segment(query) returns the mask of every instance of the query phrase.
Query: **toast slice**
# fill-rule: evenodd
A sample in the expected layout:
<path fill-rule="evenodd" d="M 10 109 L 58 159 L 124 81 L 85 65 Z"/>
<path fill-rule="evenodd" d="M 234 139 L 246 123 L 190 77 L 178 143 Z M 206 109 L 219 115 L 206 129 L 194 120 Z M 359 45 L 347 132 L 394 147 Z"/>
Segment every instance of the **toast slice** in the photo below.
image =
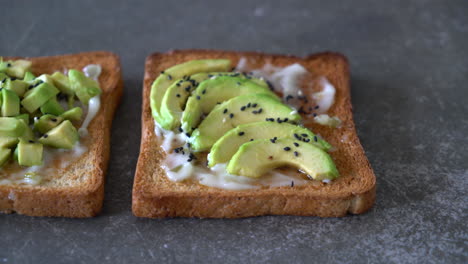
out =
<path fill-rule="evenodd" d="M 24 58 L 32 62 L 32 72 L 36 75 L 58 71 L 62 72 L 67 69 L 80 69 L 89 64 L 99 64 L 102 68 L 102 72 L 98 79 L 102 90 L 101 99 L 101 106 L 97 114 L 88 127 L 88 150 L 79 158 L 64 169 L 57 171 L 58 176 L 40 186 L 16 185 L 0 185 L 0 211 L 7 213 L 15 212 L 21 214 L 33 216 L 78 217 L 93 217 L 101 211 L 104 195 L 104 182 L 110 151 L 110 131 L 113 117 L 123 91 L 123 85 L 119 57 L 111 52 L 97 51 L 66 55 L 30 58 Z M 18 57 L 7 59 L 19 59 Z"/>
<path fill-rule="evenodd" d="M 292 215 L 334 217 L 343 216 L 348 213 L 359 214 L 368 210 L 374 204 L 376 179 L 357 136 L 352 115 L 349 80 L 349 65 L 346 58 L 341 54 L 328 52 L 311 55 L 304 58 L 248 52 L 211 51 L 207 50 L 182 50 L 165 53 L 154 53 L 147 58 L 144 80 L 142 119 L 142 134 L 139 159 L 137 166 L 133 189 L 132 209 L 135 216 L 155 218 L 172 217 L 229 218 L 247 217 L 265 215 Z M 331 116 L 338 116 L 342 121 L 342 128 L 330 128 L 303 120 L 312 131 L 319 134 L 337 149 L 330 153 L 341 175 L 339 178 L 328 184 L 316 181 L 312 184 L 290 187 L 280 187 L 238 191 L 232 191 L 204 186 L 197 183 L 174 182 L 169 180 L 161 166 L 166 154 L 160 147 L 161 139 L 154 134 L 155 126 L 150 107 L 150 93 L 151 85 L 160 72 L 174 65 L 196 59 L 230 59 L 235 66 L 241 57 L 246 58 L 252 68 L 260 68 L 267 63 L 282 67 L 298 62 L 310 72 L 326 77 L 336 88 L 335 103 L 328 112 Z"/>

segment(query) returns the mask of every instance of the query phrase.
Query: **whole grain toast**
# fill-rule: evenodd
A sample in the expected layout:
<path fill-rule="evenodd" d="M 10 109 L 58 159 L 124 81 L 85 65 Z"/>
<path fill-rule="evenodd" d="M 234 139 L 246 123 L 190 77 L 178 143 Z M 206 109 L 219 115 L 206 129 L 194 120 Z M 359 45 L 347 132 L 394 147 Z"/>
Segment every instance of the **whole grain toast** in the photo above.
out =
<path fill-rule="evenodd" d="M 139 158 L 133 186 L 132 210 L 135 216 L 156 218 L 171 217 L 234 218 L 267 215 L 294 215 L 332 217 L 344 216 L 348 213 L 359 214 L 368 210 L 374 204 L 376 179 L 357 136 L 352 115 L 349 80 L 349 65 L 345 56 L 331 52 L 320 53 L 301 58 L 292 56 L 274 55 L 251 52 L 238 52 L 199 50 L 177 50 L 166 53 L 154 53 L 147 58 L 144 80 L 142 116 L 142 134 Z M 328 184 L 320 182 L 300 186 L 267 188 L 237 191 L 233 191 L 209 187 L 198 184 L 169 181 L 161 165 L 166 153 L 160 148 L 161 138 L 157 138 L 154 131 L 155 126 L 150 107 L 150 93 L 151 85 L 160 72 L 174 65 L 196 59 L 230 59 L 235 66 L 241 57 L 245 57 L 252 68 L 260 68 L 268 62 L 276 66 L 286 66 L 298 62 L 309 71 L 326 77 L 336 88 L 336 101 L 328 113 L 332 116 L 338 116 L 342 121 L 342 128 L 331 128 L 308 122 L 307 127 L 319 134 L 337 149 L 330 153 L 340 173 L 340 177 Z"/>
<path fill-rule="evenodd" d="M 23 58 L 32 61 L 32 72 L 36 75 L 47 73 L 51 74 L 56 71 L 62 72 L 67 69 L 80 69 L 89 64 L 100 64 L 103 70 L 99 78 L 99 83 L 102 90 L 101 99 L 101 106 L 97 114 L 88 127 L 89 137 L 88 150 L 78 160 L 62 170 L 58 171 L 59 177 L 55 177 L 49 182 L 37 186 L 23 185 L 0 185 L 0 211 L 7 213 L 15 212 L 21 214 L 33 216 L 78 217 L 93 217 L 101 211 L 104 195 L 104 183 L 110 151 L 110 131 L 113 117 L 123 91 L 123 84 L 120 64 L 118 56 L 110 52 L 98 51 L 66 55 L 43 57 Z M 4 59 L 21 59 L 18 57 L 7 57 Z"/>

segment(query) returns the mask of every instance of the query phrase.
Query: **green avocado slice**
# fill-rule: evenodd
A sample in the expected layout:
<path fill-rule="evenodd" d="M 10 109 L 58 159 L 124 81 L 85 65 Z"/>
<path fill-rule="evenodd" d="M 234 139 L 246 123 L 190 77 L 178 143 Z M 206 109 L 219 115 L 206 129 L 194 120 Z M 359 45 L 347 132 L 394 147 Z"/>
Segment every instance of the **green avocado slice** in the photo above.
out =
<path fill-rule="evenodd" d="M 151 87 L 150 98 L 150 102 L 153 118 L 160 124 L 163 118 L 160 112 L 163 98 L 169 86 L 178 80 L 183 78 L 185 76 L 190 76 L 197 73 L 204 72 L 227 71 L 231 68 L 231 61 L 224 59 L 206 59 L 204 60 L 193 60 L 180 64 L 174 66 L 164 71 L 156 78 Z"/>
<path fill-rule="evenodd" d="M 44 134 L 56 127 L 64 120 L 64 118 L 48 114 L 46 114 L 37 119 L 34 124 L 34 130 L 38 131 L 40 133 Z"/>
<path fill-rule="evenodd" d="M 293 109 L 267 94 L 248 94 L 235 97 L 221 104 L 216 106 L 200 124 L 198 128 L 194 131 L 190 139 L 193 151 L 205 151 L 210 149 L 215 142 L 230 130 L 238 125 L 256 122 L 263 121 L 269 118 L 279 119 L 285 122 L 298 122 L 302 118 Z"/>
<path fill-rule="evenodd" d="M 26 166 L 33 166 L 42 165 L 43 147 L 43 145 L 39 143 L 36 143 L 23 140 L 20 140 L 17 150 L 18 150 L 18 161 L 19 165 Z"/>
<path fill-rule="evenodd" d="M 287 138 L 296 139 L 298 145 L 303 144 L 312 144 L 326 151 L 332 146 L 324 140 L 319 138 L 307 128 L 283 122 L 279 123 L 276 120 L 272 122 L 264 121 L 240 125 L 232 129 L 215 142 L 208 156 L 208 166 L 211 167 L 219 163 L 226 163 L 230 161 L 233 155 L 237 152 L 241 145 L 247 142 L 260 139 L 270 139 L 274 142 L 279 138 Z"/>
<path fill-rule="evenodd" d="M 72 88 L 78 98 L 83 104 L 88 105 L 90 99 L 102 93 L 98 82 L 85 76 L 83 72 L 73 69 L 68 72 L 69 81 Z"/>
<path fill-rule="evenodd" d="M 191 132 L 200 122 L 202 116 L 208 114 L 217 104 L 228 100 L 239 95 L 250 94 L 268 94 L 273 98 L 277 98 L 278 102 L 280 99 L 267 87 L 261 86 L 247 79 L 243 79 L 238 77 L 222 76 L 214 79 L 210 79 L 202 82 L 194 92 L 192 96 L 188 99 L 185 110 L 182 116 L 182 127 L 185 132 Z"/>
<path fill-rule="evenodd" d="M 36 87 L 26 93 L 25 96 L 21 102 L 21 105 L 30 113 L 34 112 L 50 99 L 56 96 L 60 91 L 52 85 L 46 82 L 43 82 Z"/>
<path fill-rule="evenodd" d="M 2 98 L 1 111 L 2 116 L 5 117 L 10 117 L 19 115 L 20 111 L 20 100 L 18 96 L 15 92 L 6 89 L 2 89 L 0 95 L 1 93 Z"/>
<path fill-rule="evenodd" d="M 11 117 L 0 117 L 0 137 L 21 137 L 24 133 L 27 127 L 27 126 L 22 120 Z"/>
<path fill-rule="evenodd" d="M 61 124 L 49 131 L 40 138 L 39 137 L 39 142 L 45 145 L 50 146 L 55 148 L 72 149 L 76 143 L 79 139 L 79 135 L 76 129 L 69 120 L 64 120 Z"/>
<path fill-rule="evenodd" d="M 29 70 L 31 66 L 31 61 L 25 60 L 16 60 L 14 61 L 10 61 L 2 62 L 0 66 L 0 68 L 4 68 L 4 72 L 8 75 L 15 78 L 20 78 L 22 79 L 27 71 L 29 71 Z"/>
<path fill-rule="evenodd" d="M 7 163 L 10 158 L 11 158 L 11 149 L 7 148 L 0 148 L 0 168 Z"/>
<path fill-rule="evenodd" d="M 23 96 L 26 91 L 28 88 L 29 84 L 26 82 L 22 80 L 16 80 L 8 79 L 5 84 L 5 88 L 14 92 L 19 96 Z"/>
<path fill-rule="evenodd" d="M 65 112 L 64 108 L 61 106 L 56 97 L 53 97 L 50 99 L 40 107 L 40 111 L 44 114 L 50 114 L 58 116 Z"/>
<path fill-rule="evenodd" d="M 0 148 L 12 148 L 16 146 L 18 144 L 19 140 L 17 137 L 0 137 Z"/>
<path fill-rule="evenodd" d="M 312 144 L 302 144 L 302 142 L 288 138 L 280 138 L 273 143 L 268 139 L 253 140 L 252 142 L 244 143 L 234 155 L 228 165 L 226 171 L 231 174 L 255 178 L 259 178 L 267 172 L 275 168 L 286 166 L 291 166 L 299 169 L 315 180 L 336 179 L 339 174 L 331 157 L 323 150 Z M 294 144 L 294 142 L 300 145 L 297 148 Z"/>
<path fill-rule="evenodd" d="M 24 76 L 23 81 L 28 82 L 29 82 L 33 81 L 36 77 L 33 73 L 28 71 L 29 72 L 26 72 Z"/>
<path fill-rule="evenodd" d="M 60 117 L 64 118 L 64 119 L 73 121 L 77 121 L 81 120 L 83 112 L 82 108 L 78 107 L 74 107 L 74 108 L 68 110 L 61 114 Z"/>
<path fill-rule="evenodd" d="M 206 80 L 212 78 L 217 78 L 220 76 L 230 76 L 244 79 L 249 78 L 253 82 L 266 88 L 269 86 L 263 79 L 254 78 L 244 74 L 229 72 L 206 72 L 195 74 L 185 79 L 181 79 L 173 83 L 167 90 L 162 101 L 160 112 L 162 118 L 160 123 L 161 127 L 168 130 L 172 130 L 180 125 L 182 116 L 184 113 L 183 109 L 186 105 L 187 99 L 192 93 L 193 90 Z M 192 128 L 191 126 L 187 132 L 191 132 Z"/>

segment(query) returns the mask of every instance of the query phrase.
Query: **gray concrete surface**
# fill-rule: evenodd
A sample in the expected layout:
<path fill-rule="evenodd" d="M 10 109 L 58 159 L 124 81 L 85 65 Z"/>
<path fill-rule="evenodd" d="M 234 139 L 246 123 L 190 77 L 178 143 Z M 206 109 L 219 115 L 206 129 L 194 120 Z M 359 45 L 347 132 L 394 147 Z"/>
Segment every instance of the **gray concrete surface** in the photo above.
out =
<path fill-rule="evenodd" d="M 272 1 L 61 1 L 1 1 L 0 30 L 0 55 L 41 56 L 96 50 L 110 50 L 120 55 L 124 71 L 125 95 L 116 116 L 112 134 L 112 151 L 106 187 L 104 210 L 99 217 L 84 220 L 36 218 L 14 215 L 0 215 L 0 263 L 203 263 L 467 263 L 468 253 L 467 212 L 468 164 L 468 1 Z M 206 220 L 184 219 L 156 220 L 138 219 L 131 215 L 131 186 L 139 150 L 141 90 L 145 56 L 155 51 L 174 49 L 201 48 L 258 51 L 302 55 L 325 50 L 339 51 L 349 56 L 352 68 L 352 98 L 358 134 L 378 178 L 378 192 L 375 207 L 367 214 L 337 219 L 323 219 L 312 217 L 262 217 L 237 220 Z"/>

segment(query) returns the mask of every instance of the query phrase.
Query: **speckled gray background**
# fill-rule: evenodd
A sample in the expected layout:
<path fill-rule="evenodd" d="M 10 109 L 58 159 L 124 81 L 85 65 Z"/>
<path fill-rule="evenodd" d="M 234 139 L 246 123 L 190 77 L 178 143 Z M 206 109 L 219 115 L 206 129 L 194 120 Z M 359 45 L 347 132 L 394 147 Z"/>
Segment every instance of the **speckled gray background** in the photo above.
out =
<path fill-rule="evenodd" d="M 14 215 L 0 215 L 0 263 L 140 263 L 153 262 L 286 263 L 468 263 L 467 203 L 468 167 L 468 1 L 291 1 L 150 1 L 33 1 L 0 1 L 0 55 L 41 56 L 96 50 L 109 50 L 121 55 L 125 85 L 124 99 L 116 115 L 112 135 L 112 153 L 107 180 L 104 210 L 99 217 L 84 220 L 37 218 Z M 165 51 L 174 48 L 206 48 L 236 50 L 249 50 L 300 55 L 327 50 L 339 51 L 349 56 L 352 73 L 352 98 L 357 129 L 365 150 L 378 178 L 378 192 L 375 207 L 367 214 L 337 219 L 323 219 L 312 217 L 262 217 L 237 220 L 206 220 L 184 219 L 156 220 L 138 219 L 131 215 L 131 187 L 139 150 L 141 90 L 145 56 L 155 51 Z"/>

